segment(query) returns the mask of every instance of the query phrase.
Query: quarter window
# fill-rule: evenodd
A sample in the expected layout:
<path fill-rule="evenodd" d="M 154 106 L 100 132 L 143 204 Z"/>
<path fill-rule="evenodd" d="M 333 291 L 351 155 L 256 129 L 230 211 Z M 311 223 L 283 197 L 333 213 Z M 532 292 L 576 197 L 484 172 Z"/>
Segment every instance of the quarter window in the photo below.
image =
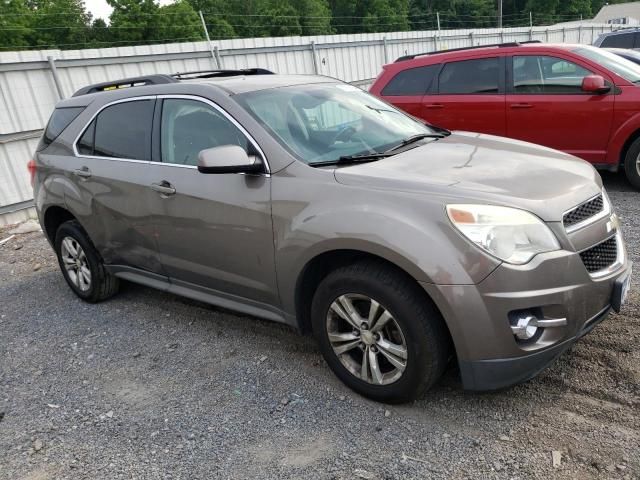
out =
<path fill-rule="evenodd" d="M 79 152 L 85 152 L 91 149 L 95 156 L 141 160 L 150 160 L 151 138 L 151 132 L 154 104 L 154 100 L 137 100 L 112 105 L 102 110 L 84 133 L 78 145 Z M 91 140 L 91 129 L 95 129 L 93 147 Z"/>
<path fill-rule="evenodd" d="M 515 93 L 532 94 L 540 93 L 549 94 L 568 94 L 583 93 L 581 88 L 584 77 L 594 73 L 574 63 L 560 58 L 548 56 L 513 56 L 513 80 Z"/>
<path fill-rule="evenodd" d="M 408 69 L 400 72 L 394 76 L 381 92 L 382 96 L 401 96 L 424 95 L 429 89 L 433 81 L 434 77 L 441 66 L 438 64 Z"/>
<path fill-rule="evenodd" d="M 444 94 L 495 94 L 499 93 L 499 88 L 500 70 L 498 58 L 483 58 L 449 63 L 445 64 L 439 76 L 439 93 Z"/>
<path fill-rule="evenodd" d="M 165 99 L 163 102 L 161 128 L 161 154 L 163 162 L 182 165 L 196 166 L 199 152 L 206 149 L 226 145 L 239 145 L 249 153 L 248 139 L 233 123 L 217 110 L 200 101 L 184 99 Z"/>
<path fill-rule="evenodd" d="M 48 123 L 43 136 L 42 141 L 43 145 L 48 145 L 56 139 L 62 132 L 79 114 L 86 107 L 68 107 L 64 108 L 59 108 L 55 109 Z"/>

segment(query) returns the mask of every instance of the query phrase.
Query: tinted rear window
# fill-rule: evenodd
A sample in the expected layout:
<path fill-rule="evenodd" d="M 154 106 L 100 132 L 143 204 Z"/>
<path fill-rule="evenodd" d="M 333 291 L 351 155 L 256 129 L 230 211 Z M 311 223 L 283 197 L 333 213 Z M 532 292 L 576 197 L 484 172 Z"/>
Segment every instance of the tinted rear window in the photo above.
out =
<path fill-rule="evenodd" d="M 482 94 L 499 93 L 499 75 L 500 71 L 498 58 L 486 58 L 482 59 L 478 59 L 455 62 L 445 64 L 439 76 L 439 93 L 444 94 Z"/>
<path fill-rule="evenodd" d="M 602 42 L 601 47 L 618 48 L 634 48 L 634 39 L 635 33 L 629 33 L 625 34 L 608 35 Z"/>
<path fill-rule="evenodd" d="M 395 75 L 391 80 L 384 88 L 381 93 L 384 96 L 421 95 L 425 94 L 431 85 L 432 81 L 440 66 L 441 65 L 430 65 L 428 66 L 413 68 L 402 71 Z"/>
<path fill-rule="evenodd" d="M 56 108 L 52 114 L 46 128 L 41 141 L 41 146 L 43 147 L 53 142 L 62 132 L 79 114 L 85 107 L 68 107 L 66 108 Z"/>
<path fill-rule="evenodd" d="M 152 118 L 154 107 L 154 100 L 138 100 L 116 104 L 105 108 L 96 119 L 93 154 L 97 156 L 143 160 L 150 160 Z M 86 148 L 86 144 L 81 147 Z"/>

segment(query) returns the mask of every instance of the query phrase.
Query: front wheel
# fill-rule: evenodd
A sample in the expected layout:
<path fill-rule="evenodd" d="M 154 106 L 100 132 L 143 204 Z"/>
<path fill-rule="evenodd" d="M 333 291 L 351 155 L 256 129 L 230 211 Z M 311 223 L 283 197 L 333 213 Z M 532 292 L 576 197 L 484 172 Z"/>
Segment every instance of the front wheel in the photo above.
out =
<path fill-rule="evenodd" d="M 630 146 L 625 157 L 624 163 L 625 173 L 629 181 L 635 188 L 640 190 L 640 138 L 638 138 Z"/>
<path fill-rule="evenodd" d="M 440 314 L 414 281 L 401 272 L 377 261 L 362 261 L 338 269 L 329 274 L 319 285 L 313 300 L 312 309 L 313 329 L 323 355 L 332 370 L 347 386 L 359 393 L 375 400 L 390 403 L 398 403 L 415 399 L 436 382 L 444 372 L 449 352 L 449 338 Z"/>

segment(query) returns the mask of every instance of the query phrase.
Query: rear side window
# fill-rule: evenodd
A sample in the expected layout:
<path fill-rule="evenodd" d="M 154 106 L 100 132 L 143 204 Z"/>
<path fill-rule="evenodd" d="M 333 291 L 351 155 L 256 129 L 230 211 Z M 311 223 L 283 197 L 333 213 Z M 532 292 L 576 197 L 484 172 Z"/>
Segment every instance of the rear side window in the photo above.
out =
<path fill-rule="evenodd" d="M 634 41 L 635 33 L 628 33 L 622 34 L 610 35 L 604 38 L 601 47 L 617 48 L 634 48 Z"/>
<path fill-rule="evenodd" d="M 154 100 L 136 100 L 116 104 L 108 107 L 101 111 L 96 118 L 83 134 L 77 146 L 79 152 L 84 153 L 92 151 L 92 155 L 115 158 L 123 158 L 141 160 L 150 160 L 152 122 L 154 106 Z"/>
<path fill-rule="evenodd" d="M 492 94 L 499 93 L 499 80 L 500 76 L 499 59 L 496 57 L 492 58 L 486 58 L 453 62 L 445 64 L 439 76 L 439 94 Z"/>
<path fill-rule="evenodd" d="M 53 142 L 62 132 L 79 114 L 86 107 L 67 107 L 65 108 L 56 108 L 51 116 L 44 133 L 41 142 L 41 146 L 43 147 Z"/>
<path fill-rule="evenodd" d="M 380 93 L 384 96 L 399 96 L 424 95 L 429 89 L 437 72 L 440 68 L 440 64 L 407 69 L 396 74 Z"/>

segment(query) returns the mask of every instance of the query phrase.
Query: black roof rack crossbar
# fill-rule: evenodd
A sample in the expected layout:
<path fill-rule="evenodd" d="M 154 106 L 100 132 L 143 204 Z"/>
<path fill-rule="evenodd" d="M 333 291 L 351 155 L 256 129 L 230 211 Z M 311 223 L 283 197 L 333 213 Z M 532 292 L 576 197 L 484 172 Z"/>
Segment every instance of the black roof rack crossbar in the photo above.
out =
<path fill-rule="evenodd" d="M 249 75 L 257 75 L 272 74 L 275 72 L 262 68 L 248 68 L 244 69 L 227 69 L 205 70 L 196 71 L 178 72 L 170 76 L 178 80 L 182 80 L 219 77 Z"/>
<path fill-rule="evenodd" d="M 127 78 L 119 80 L 94 84 L 80 89 L 73 94 L 74 97 L 93 93 L 132 87 L 148 85 L 153 85 L 171 83 L 177 82 L 177 80 L 171 76 L 160 74 L 155 74 L 146 76 Z"/>
<path fill-rule="evenodd" d="M 539 40 L 531 40 L 529 41 L 515 42 L 511 42 L 495 44 L 491 44 L 457 48 L 451 49 L 428 52 L 402 56 L 395 60 L 395 62 L 399 62 L 413 59 L 420 56 L 430 55 L 460 51 L 477 49 L 491 47 L 516 47 L 524 44 L 537 43 L 543 43 Z"/>

